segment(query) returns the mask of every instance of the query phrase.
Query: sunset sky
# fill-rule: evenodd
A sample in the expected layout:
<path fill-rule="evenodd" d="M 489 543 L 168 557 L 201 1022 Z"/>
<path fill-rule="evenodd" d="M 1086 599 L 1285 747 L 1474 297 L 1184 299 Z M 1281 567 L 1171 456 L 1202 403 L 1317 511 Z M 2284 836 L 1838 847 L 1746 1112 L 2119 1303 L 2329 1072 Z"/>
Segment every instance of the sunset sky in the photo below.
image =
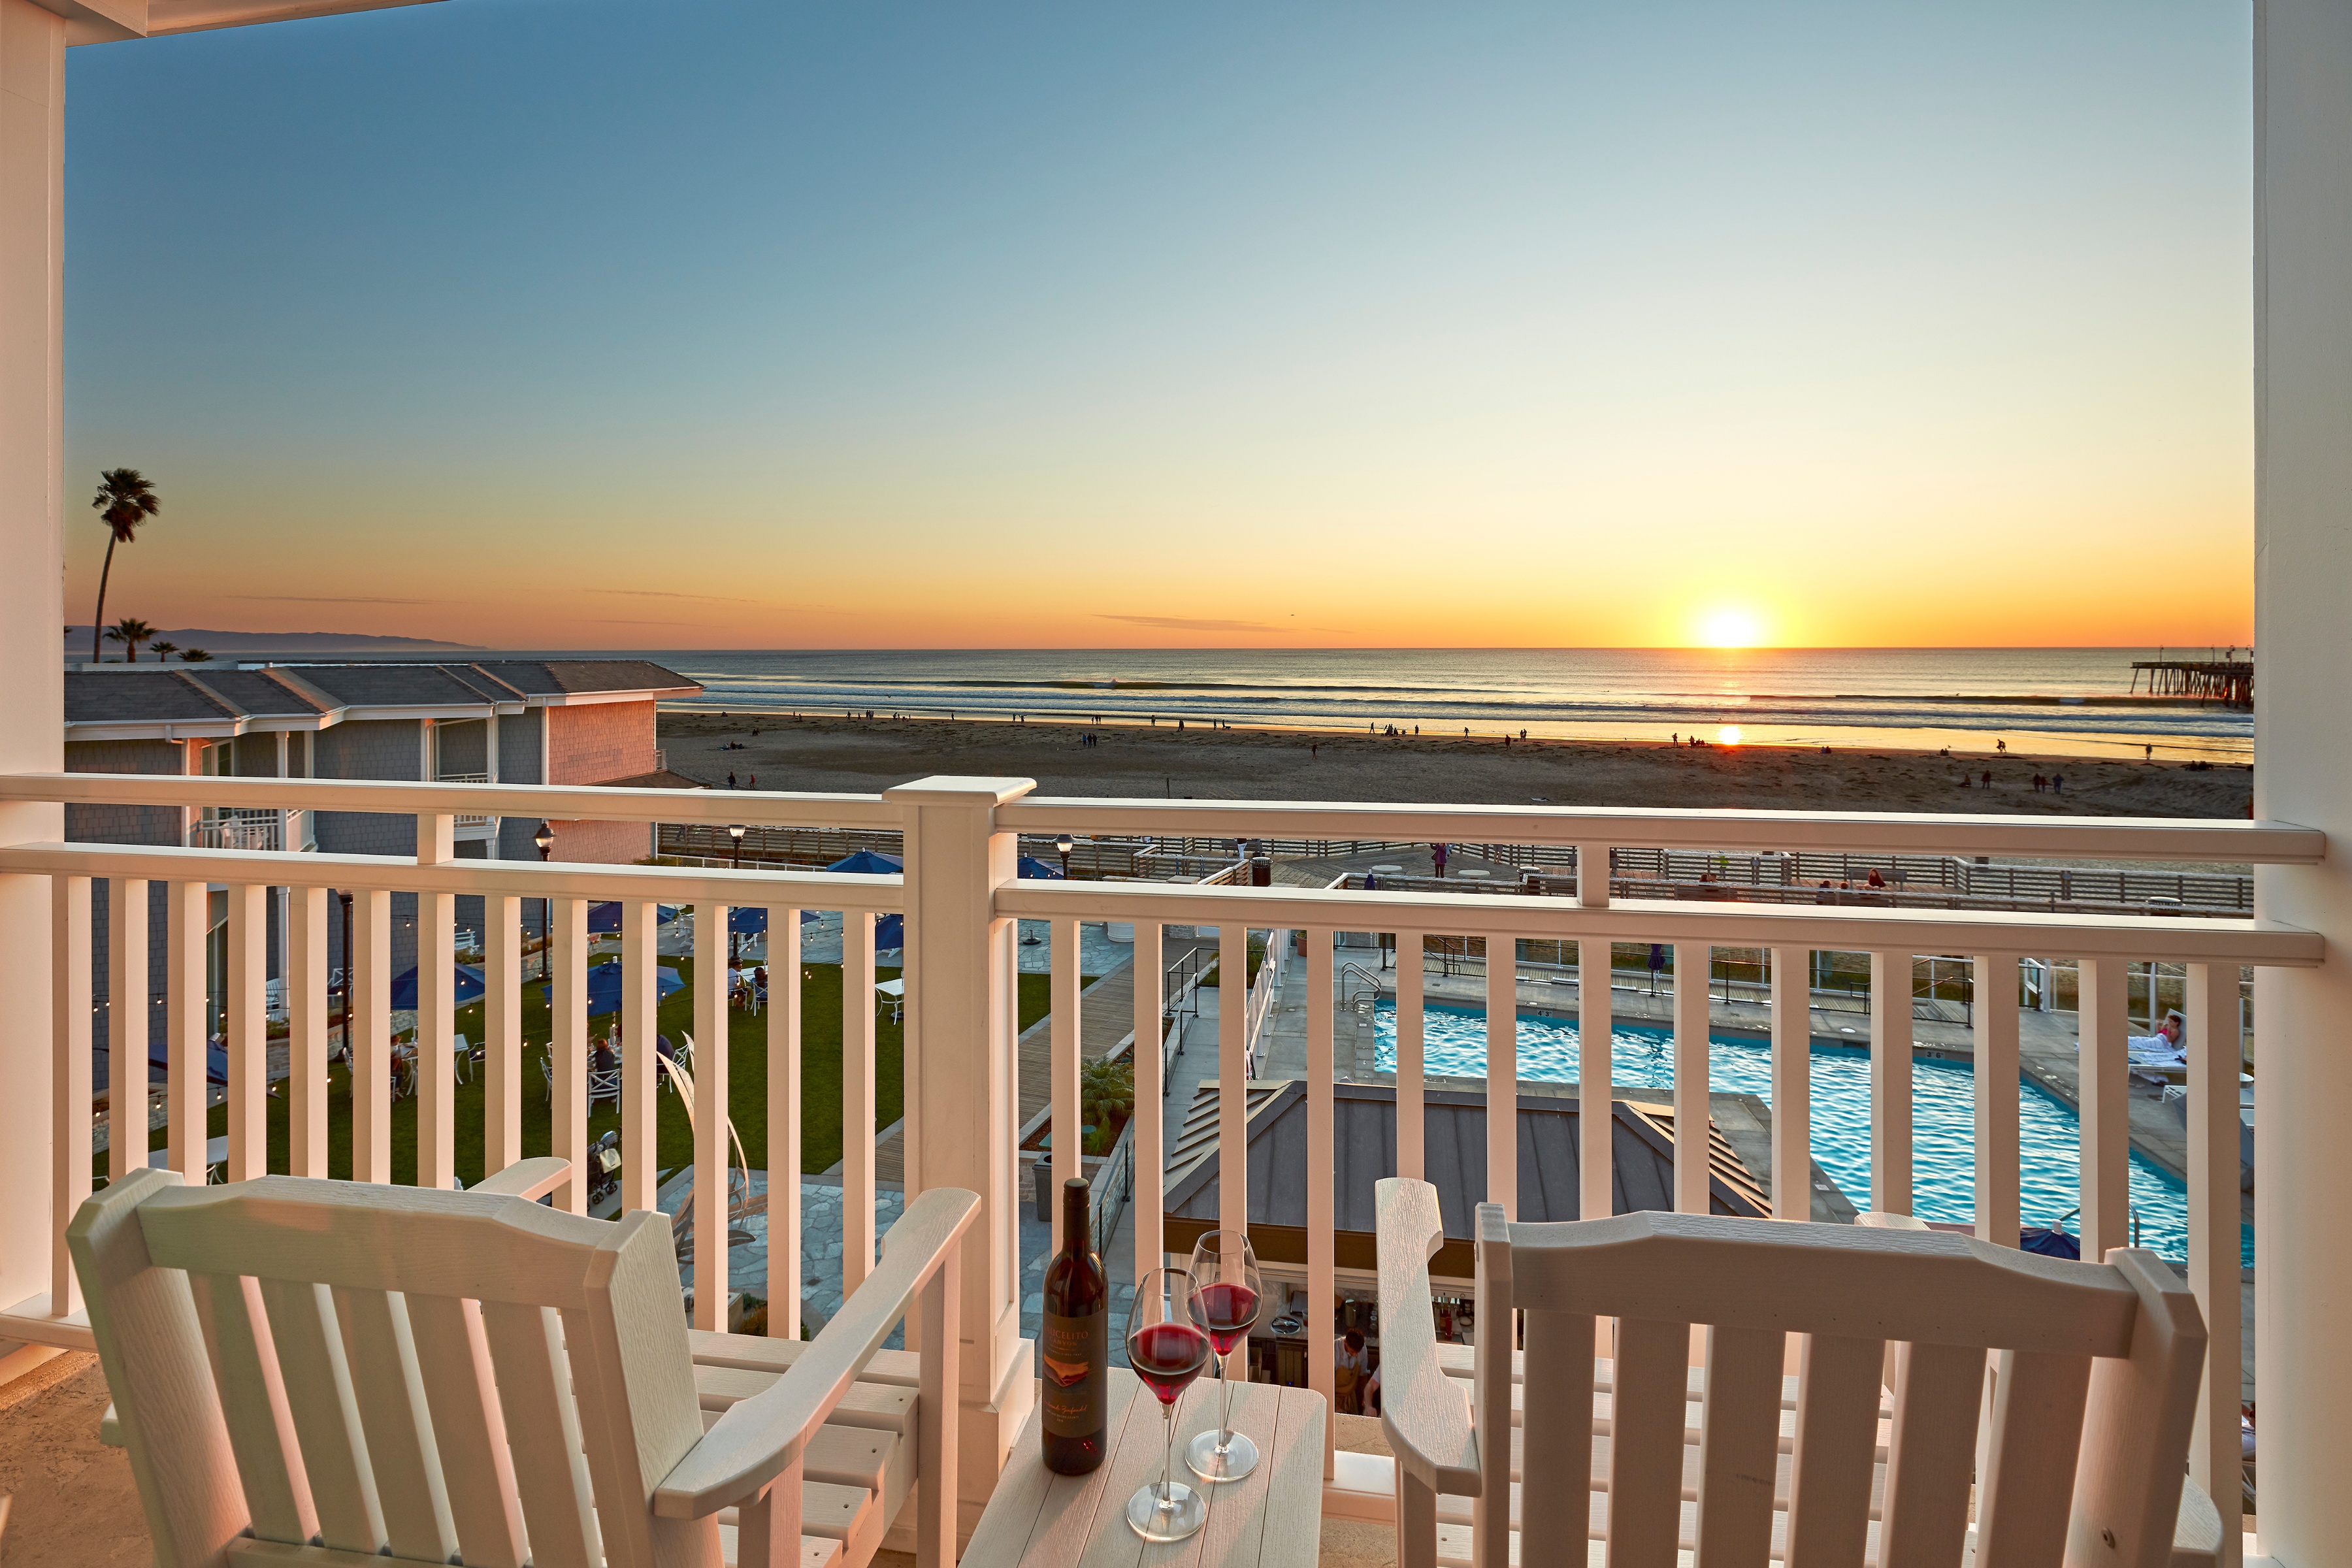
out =
<path fill-rule="evenodd" d="M 803 0 L 457 0 L 372 15 L 73 50 L 68 62 L 68 611 L 88 619 L 105 531 L 83 504 L 101 466 L 142 468 L 167 510 L 117 562 L 107 611 L 171 626 L 374 632 L 529 647 L 1795 645 L 2186 645 L 2245 641 L 2252 626 L 2249 14 L 2222 1 L 1373 5 L 815 5 Z"/>

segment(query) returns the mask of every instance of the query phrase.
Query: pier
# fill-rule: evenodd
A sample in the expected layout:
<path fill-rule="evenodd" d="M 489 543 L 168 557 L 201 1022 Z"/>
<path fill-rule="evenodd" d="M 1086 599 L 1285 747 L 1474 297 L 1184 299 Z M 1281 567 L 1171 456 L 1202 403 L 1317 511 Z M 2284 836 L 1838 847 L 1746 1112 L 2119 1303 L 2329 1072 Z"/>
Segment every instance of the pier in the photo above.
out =
<path fill-rule="evenodd" d="M 2248 660 L 2174 660 L 2136 661 L 2133 665 L 2133 693 L 2137 694 L 2142 671 L 2146 673 L 2150 696 L 2188 696 L 2202 700 L 2217 700 L 2231 706 L 2250 710 L 2253 703 L 2253 663 Z"/>

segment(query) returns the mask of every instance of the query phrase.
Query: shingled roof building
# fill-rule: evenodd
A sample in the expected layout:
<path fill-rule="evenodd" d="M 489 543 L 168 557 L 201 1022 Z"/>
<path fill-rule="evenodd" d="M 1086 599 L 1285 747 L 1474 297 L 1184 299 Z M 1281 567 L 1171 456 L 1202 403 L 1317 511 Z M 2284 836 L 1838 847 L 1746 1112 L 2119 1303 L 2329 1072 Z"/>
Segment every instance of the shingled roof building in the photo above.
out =
<path fill-rule="evenodd" d="M 700 695 L 698 683 L 644 660 L 486 660 L 467 663 L 349 663 L 84 667 L 64 674 L 65 767 L 70 772 L 400 781 L 646 785 L 662 770 L 655 736 L 657 700 Z M 68 805 L 66 834 L 69 840 L 407 856 L 415 853 L 414 816 Z M 627 823 L 555 822 L 552 859 L 625 864 L 653 853 L 652 826 Z M 461 858 L 535 858 L 539 818 L 457 817 L 456 851 Z M 394 966 L 414 964 L 414 895 L 394 895 Z M 151 974 L 159 985 L 164 974 L 161 886 L 151 922 Z M 282 907 L 272 900 L 268 973 L 278 976 L 282 960 Z M 107 974 L 104 889 L 95 917 L 94 973 Z M 331 964 L 341 965 L 340 921 L 330 921 Z"/>

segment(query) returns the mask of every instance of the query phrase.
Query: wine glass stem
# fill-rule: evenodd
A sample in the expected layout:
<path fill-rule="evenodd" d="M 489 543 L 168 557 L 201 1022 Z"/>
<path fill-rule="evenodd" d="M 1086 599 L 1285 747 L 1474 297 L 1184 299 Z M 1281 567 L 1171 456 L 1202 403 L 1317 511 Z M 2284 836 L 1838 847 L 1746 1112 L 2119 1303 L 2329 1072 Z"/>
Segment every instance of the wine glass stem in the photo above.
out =
<path fill-rule="evenodd" d="M 1231 1370 L 1232 1352 L 1228 1352 L 1221 1360 L 1221 1401 L 1218 1440 L 1215 1450 L 1222 1456 L 1229 1450 L 1232 1435 L 1230 1425 L 1230 1405 L 1232 1384 Z"/>
<path fill-rule="evenodd" d="M 1164 1511 L 1172 1511 L 1175 1505 L 1172 1488 L 1172 1463 L 1175 1401 L 1163 1404 L 1164 1442 L 1163 1447 L 1163 1478 L 1160 1508 Z"/>

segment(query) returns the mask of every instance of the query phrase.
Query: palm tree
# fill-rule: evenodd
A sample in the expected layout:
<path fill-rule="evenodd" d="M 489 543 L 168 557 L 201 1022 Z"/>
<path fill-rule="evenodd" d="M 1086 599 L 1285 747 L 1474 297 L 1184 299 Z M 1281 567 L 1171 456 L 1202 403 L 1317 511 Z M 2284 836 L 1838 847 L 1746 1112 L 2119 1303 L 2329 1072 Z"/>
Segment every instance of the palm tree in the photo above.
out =
<path fill-rule="evenodd" d="M 208 651 L 199 648 L 191 647 L 181 651 L 181 658 L 183 663 L 200 663 L 212 661 L 213 657 Z"/>
<path fill-rule="evenodd" d="M 152 485 L 136 468 L 102 469 L 100 483 L 91 503 L 110 530 L 110 541 L 102 572 L 93 625 L 92 661 L 99 662 L 100 628 L 103 624 L 103 609 L 112 557 L 116 545 L 133 542 L 139 526 L 160 511 L 160 502 Z"/>
<path fill-rule="evenodd" d="M 168 640 L 160 640 L 152 644 L 153 649 L 158 655 L 159 662 L 168 663 L 173 653 L 179 651 L 178 645 Z"/>
<path fill-rule="evenodd" d="M 142 620 L 135 617 L 124 617 L 114 626 L 106 629 L 104 634 L 105 639 L 126 646 L 129 662 L 136 662 L 140 646 L 154 637 L 154 629 Z"/>

